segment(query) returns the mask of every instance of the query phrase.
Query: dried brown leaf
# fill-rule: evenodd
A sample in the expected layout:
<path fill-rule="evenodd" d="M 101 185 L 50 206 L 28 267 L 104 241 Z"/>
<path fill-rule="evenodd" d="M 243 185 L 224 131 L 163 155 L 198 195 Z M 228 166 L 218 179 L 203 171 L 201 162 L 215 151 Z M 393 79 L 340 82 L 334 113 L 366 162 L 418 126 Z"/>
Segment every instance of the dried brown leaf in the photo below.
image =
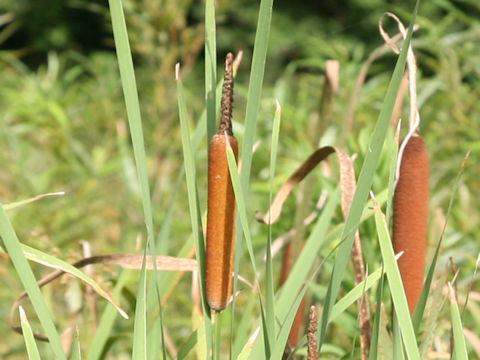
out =
<path fill-rule="evenodd" d="M 108 254 L 104 255 L 94 256 L 82 259 L 72 265 L 78 268 L 81 268 L 86 266 L 95 264 L 116 265 L 126 269 L 135 269 L 139 270 L 142 268 L 143 256 L 132 254 Z M 197 271 L 198 268 L 196 260 L 184 258 L 179 258 L 167 256 L 156 256 L 156 269 L 163 271 Z M 21 334 L 21 327 L 15 325 L 14 318 L 18 307 L 23 300 L 27 297 L 27 293 L 23 292 L 15 301 L 11 308 L 9 321 L 12 329 Z M 56 270 L 37 281 L 38 286 L 42 287 L 58 278 L 67 272 L 63 270 Z M 128 316 L 125 312 L 111 297 L 107 292 L 99 292 L 95 289 L 99 295 L 108 301 L 121 313 L 123 317 L 128 318 Z M 155 269 L 152 256 L 148 254 L 145 260 L 146 269 L 151 270 Z M 48 340 L 46 336 L 38 333 L 34 333 L 35 339 L 46 341 Z M 52 266 L 49 263 L 41 262 L 47 266 Z"/>
<path fill-rule="evenodd" d="M 277 194 L 266 215 L 264 217 L 261 213 L 257 212 L 256 217 L 258 221 L 267 224 L 273 224 L 279 219 L 284 203 L 295 186 L 300 182 L 323 160 L 335 151 L 335 147 L 327 146 L 318 149 L 313 152 L 288 179 L 283 185 Z"/>

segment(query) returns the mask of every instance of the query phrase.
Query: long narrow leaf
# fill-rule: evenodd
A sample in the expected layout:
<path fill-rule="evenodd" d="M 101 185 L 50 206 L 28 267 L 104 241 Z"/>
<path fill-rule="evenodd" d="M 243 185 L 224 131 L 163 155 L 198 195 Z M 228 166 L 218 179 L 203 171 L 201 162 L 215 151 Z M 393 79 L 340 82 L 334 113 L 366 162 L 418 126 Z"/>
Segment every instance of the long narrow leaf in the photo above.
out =
<path fill-rule="evenodd" d="M 350 256 L 351 249 L 354 241 L 354 234 L 358 227 L 360 218 L 371 187 L 380 156 L 391 116 L 396 99 L 402 76 L 404 72 L 408 47 L 409 47 L 418 6 L 417 2 L 408 31 L 407 37 L 403 44 L 402 50 L 398 59 L 387 90 L 382 108 L 377 121 L 374 133 L 359 176 L 357 187 L 341 238 L 346 240 L 339 247 L 326 296 L 320 327 L 319 346 L 321 348 L 325 338 L 331 310 L 338 295 L 340 287 Z"/>
<path fill-rule="evenodd" d="M 393 346 L 392 350 L 393 354 L 393 358 L 396 360 L 405 360 L 404 345 L 402 341 L 401 329 L 399 324 L 398 317 L 396 313 L 393 313 L 392 318 L 392 338 Z"/>
<path fill-rule="evenodd" d="M 202 310 L 206 319 L 210 319 L 210 310 L 206 301 L 205 286 L 205 246 L 202 228 L 196 183 L 196 172 L 189 128 L 187 118 L 187 114 L 183 86 L 180 76 L 180 64 L 176 65 L 176 75 L 179 113 L 181 128 L 185 172 L 187 185 L 187 191 L 190 217 L 196 250 L 196 255 L 199 268 L 201 299 L 202 297 Z M 207 354 L 212 355 L 211 349 L 212 343 L 212 330 L 210 321 L 205 321 L 205 334 L 207 342 Z"/>
<path fill-rule="evenodd" d="M 249 85 L 247 98 L 244 139 L 241 153 L 242 167 L 241 182 L 243 193 L 248 197 L 248 188 L 251 168 L 252 156 L 252 150 L 255 139 L 258 113 L 260 107 L 261 93 L 263 82 L 270 29 L 271 20 L 272 14 L 273 0 L 261 0 L 257 24 Z M 238 275 L 240 260 L 240 255 L 242 251 L 243 239 L 242 229 L 238 229 L 237 232 L 235 250 L 234 273 Z M 236 276 L 233 285 L 233 291 L 236 292 L 238 283 Z M 235 314 L 235 301 L 232 307 L 232 314 Z M 231 329 L 233 330 L 233 315 L 232 317 Z"/>
<path fill-rule="evenodd" d="M 393 199 L 395 180 L 395 176 L 397 164 L 398 152 L 398 145 L 395 141 L 398 135 L 396 134 L 392 136 L 387 136 L 387 142 L 390 142 L 391 147 L 390 164 L 389 174 L 388 189 L 387 203 L 386 210 L 386 215 L 387 227 L 390 228 L 390 224 L 391 218 L 393 211 Z"/>
<path fill-rule="evenodd" d="M 290 331 L 296 314 L 307 289 L 306 285 L 298 295 L 294 302 L 292 307 L 288 313 L 286 318 L 280 329 L 279 333 L 274 345 L 271 359 L 281 359 L 286 346 Z"/>
<path fill-rule="evenodd" d="M 294 295 L 298 294 L 306 282 L 308 275 L 317 256 L 318 251 L 327 243 L 328 237 L 326 237 L 327 230 L 331 223 L 334 212 L 338 205 L 340 196 L 340 187 L 338 187 L 329 195 L 329 199 L 314 227 L 293 267 L 287 280 L 283 286 L 280 294 L 276 302 L 276 315 L 279 322 L 283 323 L 288 315 L 290 310 L 294 304 L 296 298 Z M 256 343 L 252 351 L 252 358 L 256 359 L 261 356 L 259 345 L 261 338 Z M 260 338 L 264 335 L 260 333 Z"/>
<path fill-rule="evenodd" d="M 216 123 L 216 69 L 217 65 L 216 56 L 216 33 L 214 0 L 206 0 L 205 5 L 205 106 L 206 112 L 207 138 L 208 142 L 215 133 Z"/>
<path fill-rule="evenodd" d="M 87 356 L 87 360 L 98 360 L 102 354 L 104 348 L 110 335 L 117 313 L 113 307 L 108 306 L 104 310 L 100 319 L 99 325 L 96 332 L 91 345 Z M 117 278 L 117 282 L 114 289 L 113 297 L 117 302 L 121 293 L 132 272 L 133 271 L 123 270 Z"/>
<path fill-rule="evenodd" d="M 182 360 L 186 358 L 190 351 L 194 348 L 197 343 L 197 337 L 198 339 L 197 331 L 194 331 L 189 337 L 184 344 L 178 351 L 177 360 Z"/>
<path fill-rule="evenodd" d="M 407 300 L 398 266 L 395 257 L 392 243 L 388 231 L 384 215 L 378 205 L 375 205 L 375 220 L 377 232 L 379 239 L 382 256 L 385 265 L 385 269 L 394 306 L 395 314 L 397 318 L 399 327 L 401 331 L 401 335 L 408 358 L 416 360 L 420 358 L 414 330 L 409 312 Z"/>
<path fill-rule="evenodd" d="M 356 301 L 368 290 L 382 277 L 384 269 L 380 268 L 375 271 L 371 274 L 363 281 L 359 283 L 351 290 L 336 303 L 332 309 L 331 316 L 331 321 L 333 321 L 339 316 L 351 305 Z"/>
<path fill-rule="evenodd" d="M 253 248 L 251 234 L 246 211 L 246 206 L 244 194 L 240 182 L 240 178 L 238 175 L 238 169 L 233 151 L 233 150 L 228 143 L 226 151 L 230 175 L 237 205 L 238 214 L 240 219 L 241 227 L 245 235 L 245 240 L 250 257 L 250 259 L 254 273 L 256 274 L 260 273 L 257 270 Z"/>
<path fill-rule="evenodd" d="M 453 184 L 448 206 L 445 218 L 445 222 L 443 226 L 442 232 L 438 241 L 432 261 L 427 272 L 427 276 L 425 282 L 421 295 L 414 312 L 413 317 L 413 322 L 415 330 L 419 328 L 421 320 L 423 315 L 431 285 L 439 254 L 448 221 L 450 218 L 453 205 L 460 181 L 466 166 L 467 161 L 471 153 L 467 153 L 463 161 L 460 169 Z"/>
<path fill-rule="evenodd" d="M 380 323 L 382 311 L 381 310 L 384 286 L 384 280 L 385 274 L 382 270 L 382 276 L 379 285 L 377 289 L 376 300 L 377 310 L 374 314 L 374 321 L 372 331 L 370 347 L 369 356 L 368 360 L 375 360 L 379 357 L 377 355 L 378 351 L 378 347 L 380 328 Z"/>
<path fill-rule="evenodd" d="M 258 275 L 259 273 L 256 266 L 255 257 L 253 250 L 251 234 L 247 217 L 245 200 L 241 185 L 241 181 L 238 175 L 238 169 L 233 151 L 227 139 L 227 149 L 226 151 L 230 175 L 237 205 L 238 214 L 240 219 L 241 227 L 245 236 L 245 240 L 253 270 L 255 277 L 254 285 L 258 290 L 259 301 L 263 328 L 267 329 L 268 325 L 266 323 L 265 307 L 262 300 L 262 296 L 259 288 L 258 287 Z M 270 345 L 273 338 L 268 338 L 268 333 L 267 336 L 263 338 L 265 346 L 265 353 L 268 358 L 270 354 Z"/>
<path fill-rule="evenodd" d="M 0 203 L 0 236 L 7 251 L 32 304 L 43 328 L 46 334 L 49 339 L 49 343 L 53 352 L 57 358 L 62 360 L 66 359 L 61 343 L 59 335 L 55 327 L 52 314 L 46 304 L 45 300 L 37 283 L 33 273 L 25 257 L 16 234 L 8 218 L 2 205 Z"/>
<path fill-rule="evenodd" d="M 24 310 L 20 305 L 19 310 L 20 317 L 22 332 L 23 334 L 29 360 L 41 360 L 40 354 L 37 347 L 30 324 Z"/>
<path fill-rule="evenodd" d="M 247 303 L 242 306 L 242 316 L 240 319 L 240 321 L 235 324 L 235 333 L 234 331 L 235 339 L 232 349 L 232 358 L 235 359 L 238 357 L 248 338 L 248 332 L 250 328 L 252 316 L 256 299 L 255 293 L 251 292 L 248 298 Z"/>
<path fill-rule="evenodd" d="M 241 351 L 236 359 L 239 360 L 246 360 L 252 358 L 250 357 L 252 350 L 253 344 L 254 344 L 257 338 L 260 331 L 260 330 L 259 326 L 254 332 L 252 335 L 245 344 Z"/>
<path fill-rule="evenodd" d="M 144 217 L 147 229 L 147 239 L 145 244 L 151 244 L 151 255 L 155 258 L 157 246 L 155 242 L 153 217 L 150 192 L 148 180 L 148 175 L 141 116 L 132 57 L 129 44 L 126 24 L 122 7 L 121 0 L 109 0 L 110 11 L 112 20 L 112 25 L 121 79 L 133 147 L 137 174 L 141 189 Z M 158 305 L 160 309 L 160 317 L 159 317 L 162 340 L 163 340 L 163 331 L 158 273 L 155 271 L 153 275 L 154 279 Z M 146 296 L 146 284 L 144 290 L 139 287 L 137 296 Z M 135 324 L 137 324 L 137 316 L 147 316 L 136 311 L 136 315 Z M 142 311 L 147 311 L 147 307 L 141 307 Z M 143 332 L 137 336 L 143 337 Z M 154 260 L 154 268 L 157 262 Z M 134 342 L 136 338 L 136 334 L 134 334 Z M 143 323 L 140 319 L 138 322 Z"/>
<path fill-rule="evenodd" d="M 81 352 L 81 348 L 80 344 L 79 333 L 78 328 L 75 328 L 75 332 L 71 348 L 70 360 L 80 360 L 82 359 Z"/>
<path fill-rule="evenodd" d="M 99 295 L 104 298 L 113 305 L 116 310 L 125 318 L 128 319 L 128 316 L 124 310 L 111 297 L 108 292 L 102 289 L 101 286 L 85 273 L 74 266 L 58 258 L 24 244 L 20 244 L 24 254 L 27 259 L 51 268 L 60 270 L 73 276 L 84 282 L 84 283 L 88 285 Z M 2 248 L 0 245 L 0 251 Z"/>
<path fill-rule="evenodd" d="M 448 283 L 450 303 L 450 307 L 452 326 L 453 330 L 454 348 L 454 360 L 468 360 L 468 355 L 466 345 L 465 338 L 463 334 L 463 329 L 462 322 L 459 309 L 458 304 L 455 297 L 455 292 L 453 288 L 451 283 Z"/>
<path fill-rule="evenodd" d="M 273 269 L 271 249 L 272 237 L 272 226 L 269 220 L 267 243 L 266 272 L 266 320 L 268 337 L 273 339 L 275 335 L 275 322 L 276 314 L 275 314 Z M 271 203 L 273 198 L 273 188 L 278 146 L 281 117 L 281 108 L 279 103 L 277 102 L 273 125 L 272 134 L 270 160 L 270 184 L 269 203 Z"/>
<path fill-rule="evenodd" d="M 245 128 L 245 132 L 244 141 L 242 149 L 242 185 L 244 193 L 247 194 L 248 186 L 250 175 L 252 156 L 252 150 L 255 139 L 258 114 L 260 106 L 261 95 L 264 75 L 270 28 L 272 13 L 273 0 L 262 0 L 260 5 L 252 62 L 246 109 Z"/>
<path fill-rule="evenodd" d="M 120 0 L 109 0 L 110 11 L 112 20 L 112 24 L 115 43 L 121 79 L 131 135 L 138 178 L 141 186 L 144 217 L 146 222 L 148 237 L 147 241 L 151 241 L 151 245 L 155 245 L 153 222 L 147 167 L 141 116 L 133 64 L 122 5 Z"/>
<path fill-rule="evenodd" d="M 146 326 L 147 328 L 146 311 L 146 264 L 145 260 L 146 256 L 146 250 L 145 248 L 144 259 L 142 266 L 136 300 L 135 316 L 133 338 L 132 359 L 147 360 L 147 337 Z"/>

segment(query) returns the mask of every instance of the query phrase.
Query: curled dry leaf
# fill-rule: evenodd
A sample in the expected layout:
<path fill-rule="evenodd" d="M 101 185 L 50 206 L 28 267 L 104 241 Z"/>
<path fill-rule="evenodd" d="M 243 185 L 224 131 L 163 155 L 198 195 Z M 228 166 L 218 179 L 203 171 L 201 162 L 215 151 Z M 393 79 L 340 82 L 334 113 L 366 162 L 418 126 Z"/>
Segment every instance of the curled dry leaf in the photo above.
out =
<path fill-rule="evenodd" d="M 354 194 L 356 190 L 356 182 L 352 159 L 348 155 L 338 148 L 328 146 L 317 149 L 313 152 L 288 179 L 277 194 L 267 214 L 263 216 L 258 212 L 256 216 L 257 220 L 266 224 L 273 224 L 279 219 L 284 203 L 290 194 L 296 184 L 302 181 L 321 161 L 325 159 L 335 151 L 339 159 L 340 169 L 341 203 L 342 212 L 345 218 L 349 213 Z M 360 315 L 359 320 L 361 330 L 361 337 L 362 359 L 368 358 L 368 352 L 370 345 L 371 328 L 370 321 L 370 313 L 368 300 L 366 296 L 362 296 L 359 300 Z M 355 281 L 357 284 L 365 279 L 365 268 L 363 258 L 360 236 L 358 230 L 356 231 L 354 245 L 352 249 L 352 260 L 355 270 Z M 284 268 L 288 273 L 290 265 Z M 283 274 L 284 279 L 287 275 Z"/>
<path fill-rule="evenodd" d="M 283 185 L 275 197 L 266 215 L 263 215 L 259 212 L 256 213 L 257 220 L 265 224 L 272 224 L 278 221 L 282 211 L 283 206 L 285 202 L 295 186 L 303 180 L 317 165 L 331 154 L 336 152 L 338 156 L 340 165 L 340 176 L 342 203 L 342 209 L 344 214 L 348 214 L 355 190 L 355 176 L 351 158 L 341 150 L 330 146 L 326 146 L 315 150 L 297 169 L 288 179 Z"/>
<path fill-rule="evenodd" d="M 77 268 L 82 268 L 86 266 L 95 264 L 112 265 L 116 265 L 126 269 L 134 269 L 139 270 L 142 268 L 143 256 L 132 254 L 108 254 L 95 256 L 82 259 L 72 265 Z M 197 261 L 193 259 L 171 257 L 169 256 L 155 256 L 155 267 L 152 255 L 147 255 L 145 262 L 146 269 L 151 270 L 156 269 L 162 271 L 198 271 Z M 55 271 L 45 276 L 37 282 L 38 286 L 42 287 L 53 281 L 63 275 L 68 273 L 76 277 L 74 273 L 62 268 Z M 23 300 L 27 297 L 27 293 L 23 292 L 15 301 L 12 305 L 9 318 L 11 328 L 15 331 L 21 333 L 21 327 L 15 325 L 14 319 L 16 310 Z M 100 288 L 92 287 L 98 294 L 112 304 L 123 317 L 128 319 L 128 315 L 113 299 L 106 291 Z M 29 259 L 50 267 L 56 268 L 56 266 L 44 261 L 34 258 L 29 257 Z M 44 334 L 34 333 L 36 339 L 44 341 L 48 341 L 48 339 Z"/>
<path fill-rule="evenodd" d="M 327 146 L 318 149 L 313 152 L 287 180 L 282 186 L 271 205 L 269 210 L 265 216 L 258 212 L 256 214 L 257 220 L 265 224 L 272 224 L 279 220 L 284 203 L 290 194 L 294 187 L 306 177 L 321 161 L 325 159 L 336 150 L 335 147 Z"/>

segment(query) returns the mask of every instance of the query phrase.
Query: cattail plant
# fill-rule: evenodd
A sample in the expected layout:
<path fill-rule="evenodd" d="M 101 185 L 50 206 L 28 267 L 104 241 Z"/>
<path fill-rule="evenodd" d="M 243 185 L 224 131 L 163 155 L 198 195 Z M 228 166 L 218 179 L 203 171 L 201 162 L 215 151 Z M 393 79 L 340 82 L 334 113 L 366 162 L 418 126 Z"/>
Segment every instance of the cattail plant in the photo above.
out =
<path fill-rule="evenodd" d="M 393 240 L 395 253 L 402 251 L 405 253 L 400 257 L 398 263 L 408 302 L 410 313 L 414 311 L 423 287 L 425 260 L 429 191 L 429 165 L 426 144 L 422 137 L 414 135 L 408 141 L 403 151 L 403 155 L 401 159 L 399 176 L 395 191 L 394 200 L 393 231 Z"/>
<path fill-rule="evenodd" d="M 238 143 L 233 135 L 231 118 L 232 114 L 233 92 L 233 56 L 230 52 L 226 57 L 223 90 L 221 104 L 221 121 L 217 132 L 210 141 L 208 174 L 208 203 L 207 226 L 206 275 L 206 294 L 207 300 L 212 310 L 221 311 L 227 306 L 232 292 L 232 282 L 235 224 L 235 198 L 229 171 L 226 150 L 229 143 L 237 159 L 238 156 Z"/>

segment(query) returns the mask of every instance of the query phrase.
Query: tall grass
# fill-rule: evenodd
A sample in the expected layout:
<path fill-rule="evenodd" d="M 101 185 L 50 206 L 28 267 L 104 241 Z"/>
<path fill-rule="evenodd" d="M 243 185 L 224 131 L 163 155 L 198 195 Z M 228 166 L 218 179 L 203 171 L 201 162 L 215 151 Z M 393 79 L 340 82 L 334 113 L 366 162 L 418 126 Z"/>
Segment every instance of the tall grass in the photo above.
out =
<path fill-rule="evenodd" d="M 34 339 L 32 327 L 21 307 L 20 320 L 28 358 L 82 358 L 83 354 L 90 360 L 121 356 L 137 359 L 185 359 L 192 358 L 225 359 L 260 359 L 303 358 L 307 352 L 306 337 L 302 338 L 296 349 L 288 349 L 288 336 L 301 301 L 316 305 L 321 313 L 317 338 L 320 358 L 359 357 L 359 347 L 356 343 L 359 333 L 355 302 L 365 294 L 376 303 L 370 359 L 392 354 L 396 358 L 420 359 L 420 349 L 437 329 L 431 328 L 427 334 L 421 334 L 421 324 L 429 315 L 429 288 L 435 282 L 434 274 L 440 250 L 440 242 L 431 264 L 419 306 L 411 319 L 390 236 L 390 220 L 397 147 L 390 122 L 404 70 L 407 48 L 411 42 L 418 4 L 410 15 L 410 26 L 378 112 L 378 119 L 372 132 L 370 125 L 362 129 L 364 149 L 359 154 L 363 161 L 358 167 L 358 185 L 348 217 L 343 223 L 339 214 L 341 188 L 330 170 L 336 166 L 332 161 L 327 170 L 309 175 L 326 189 L 326 201 L 320 209 L 315 209 L 317 219 L 307 229 L 305 243 L 285 282 L 279 289 L 276 284 L 279 265 L 275 236 L 290 228 L 293 211 L 288 204 L 278 223 L 264 227 L 254 222 L 252 204 L 270 204 L 279 183 L 293 172 L 284 165 L 276 166 L 290 155 L 306 159 L 308 150 L 290 151 L 288 130 L 295 127 L 278 105 L 275 110 L 263 83 L 269 72 L 268 60 L 273 4 L 273 0 L 262 0 L 259 5 L 255 38 L 250 67 L 248 86 L 237 86 L 238 107 L 235 114 L 245 114 L 244 120 L 239 115 L 234 125 L 240 128 L 242 148 L 238 164 L 230 147 L 226 153 L 237 204 L 238 228 L 235 253 L 233 301 L 222 314 L 212 315 L 205 296 L 205 241 L 203 232 L 205 187 L 202 179 L 206 166 L 206 145 L 214 132 L 217 123 L 221 83 L 217 74 L 217 35 L 215 3 L 210 0 L 205 1 L 205 84 L 203 112 L 197 117 L 190 104 L 194 101 L 188 88 L 188 73 L 183 73 L 182 58 L 171 72 L 171 79 L 175 78 L 179 122 L 172 125 L 180 129 L 182 164 L 170 189 L 174 194 L 162 213 L 162 222 L 158 221 L 152 188 L 151 162 L 148 154 L 153 153 L 145 128 L 148 122 L 142 114 L 127 24 L 121 0 L 109 0 L 109 6 L 136 175 L 130 184 L 142 207 L 139 250 L 132 241 L 124 247 L 129 251 L 140 253 L 144 259 L 141 269 L 120 271 L 112 275 L 114 301 L 122 305 L 104 307 L 98 324 L 91 334 L 80 326 L 68 345 L 61 343 L 61 332 L 54 323 L 56 319 L 49 307 L 54 303 L 40 290 L 28 259 L 63 269 L 102 292 L 102 287 L 91 277 L 51 256 L 30 248 L 20 242 L 4 209 L 29 206 L 27 202 L 2 206 L 0 213 L 0 230 L 3 248 L 10 258 L 49 342 L 47 348 Z M 465 359 L 473 352 L 462 333 L 469 321 L 461 316 L 461 297 L 449 281 L 450 309 L 443 308 L 443 319 L 428 319 L 452 325 L 455 359 Z M 146 271 L 146 256 L 172 255 L 182 259 L 194 253 L 198 269 L 191 274 Z M 352 286 L 353 278 L 348 263 L 356 229 L 362 231 L 369 270 L 364 282 Z M 347 135 L 345 152 L 354 152 L 356 132 Z M 457 187 L 461 181 L 461 175 L 455 180 L 447 215 L 449 219 Z M 254 144 L 259 137 L 267 139 L 258 151 L 268 160 L 254 154 Z M 134 321 L 130 322 L 117 316 L 117 309 L 126 308 Z M 384 308 L 395 311 L 394 337 L 387 330 L 392 318 Z M 122 139 L 123 160 L 130 158 L 128 140 Z M 186 198 L 188 212 L 180 215 L 175 209 Z M 257 159 L 264 164 L 266 176 L 257 176 Z M 174 222 L 183 222 L 184 233 L 172 232 Z M 304 193 L 313 197 L 319 185 Z M 329 138 L 332 146 L 337 144 L 334 136 Z"/>

